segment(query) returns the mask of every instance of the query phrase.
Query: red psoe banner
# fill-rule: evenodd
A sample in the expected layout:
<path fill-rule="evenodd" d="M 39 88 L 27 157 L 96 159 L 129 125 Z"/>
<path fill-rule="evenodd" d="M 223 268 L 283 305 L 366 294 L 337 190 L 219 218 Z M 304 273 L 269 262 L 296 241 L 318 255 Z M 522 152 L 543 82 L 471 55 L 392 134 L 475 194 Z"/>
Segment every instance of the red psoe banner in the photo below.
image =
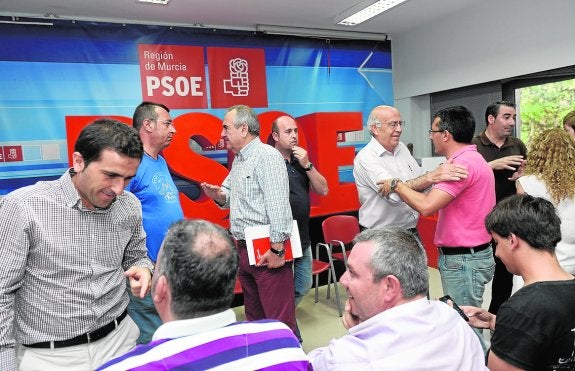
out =
<path fill-rule="evenodd" d="M 138 49 L 143 100 L 162 103 L 172 109 L 207 108 L 207 92 L 205 79 L 204 56 L 203 47 L 189 46 L 139 44 Z"/>
<path fill-rule="evenodd" d="M 359 206 L 357 191 L 354 183 L 340 183 L 339 178 L 339 166 L 353 166 L 355 151 L 353 146 L 337 146 L 338 133 L 362 130 L 362 116 L 360 112 L 326 112 L 311 114 L 295 118 L 299 127 L 299 145 L 308 150 L 310 159 L 327 180 L 329 188 L 329 195 L 320 197 L 311 193 L 312 199 L 311 217 L 357 210 Z M 225 166 L 214 160 L 193 151 L 190 145 L 190 138 L 204 148 L 217 145 L 220 140 L 222 128 L 222 119 L 207 113 L 187 113 L 174 118 L 176 133 L 170 146 L 162 152 L 172 172 L 182 178 L 199 186 L 203 182 L 218 185 L 222 183 L 229 171 Z M 222 210 L 210 199 L 202 193 L 199 198 L 192 200 L 180 192 L 180 199 L 186 218 L 199 218 L 211 221 L 229 228 L 229 210 Z M 82 128 L 101 116 L 66 116 L 68 155 L 70 163 L 75 142 Z M 269 111 L 258 114 L 261 141 L 266 142 L 271 132 L 272 121 L 286 113 L 279 111 Z M 110 116 L 129 125 L 132 119 L 122 116 Z M 230 153 L 229 160 L 230 167 L 234 155 Z"/>
<path fill-rule="evenodd" d="M 359 206 L 359 201 L 355 183 L 339 183 L 339 166 L 352 166 L 355 155 L 355 150 L 354 146 L 338 147 L 338 133 L 362 130 L 363 128 L 361 112 L 323 112 L 309 114 L 296 119 L 307 141 L 309 158 L 326 179 L 329 187 L 329 195 L 320 197 L 311 192 L 311 216 L 327 215 L 342 212 L 357 210 Z"/>
<path fill-rule="evenodd" d="M 163 150 L 163 154 L 171 170 L 177 175 L 200 186 L 203 181 L 210 184 L 220 185 L 228 174 L 227 168 L 216 161 L 195 152 L 190 147 L 189 140 L 193 139 L 203 147 L 217 144 L 221 138 L 222 122 L 218 117 L 205 113 L 188 113 L 177 117 L 173 121 L 176 131 L 170 146 Z M 180 192 L 180 201 L 186 218 L 199 218 L 209 220 L 227 228 L 229 224 L 228 215 L 230 210 L 222 210 L 208 197 L 202 192 L 198 199 L 192 201 Z"/>
<path fill-rule="evenodd" d="M 207 51 L 210 82 L 211 108 L 226 108 L 233 105 L 242 104 L 252 107 L 268 107 L 265 61 L 265 54 L 263 49 L 208 47 Z"/>
<path fill-rule="evenodd" d="M 97 119 L 101 119 L 105 117 L 113 119 L 124 123 L 128 125 L 128 126 L 132 126 L 132 119 L 124 116 L 97 116 L 66 116 L 65 120 L 66 124 L 66 140 L 67 146 L 68 160 L 71 167 L 72 165 L 72 155 L 74 151 L 75 144 L 83 128 Z"/>

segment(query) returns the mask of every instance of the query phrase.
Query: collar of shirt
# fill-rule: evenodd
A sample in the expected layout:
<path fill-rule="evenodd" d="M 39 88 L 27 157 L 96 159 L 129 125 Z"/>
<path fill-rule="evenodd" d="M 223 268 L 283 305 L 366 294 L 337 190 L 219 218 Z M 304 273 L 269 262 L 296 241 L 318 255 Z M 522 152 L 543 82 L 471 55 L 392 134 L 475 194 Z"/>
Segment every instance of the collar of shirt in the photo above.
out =
<path fill-rule="evenodd" d="M 77 207 L 78 209 L 82 209 L 82 202 L 80 197 L 72 181 L 73 168 L 70 168 L 60 179 L 63 196 L 65 200 L 66 205 L 72 208 Z"/>
<path fill-rule="evenodd" d="M 473 144 L 471 144 L 463 147 L 456 151 L 450 158 L 450 160 L 458 157 L 463 153 L 468 151 L 472 151 L 477 152 L 477 146 Z"/>
<path fill-rule="evenodd" d="M 486 132 L 486 130 L 484 130 L 480 133 L 479 137 L 483 145 L 488 146 L 497 146 L 487 137 Z M 509 136 L 507 137 L 506 137 L 504 142 L 502 146 L 498 148 L 503 148 L 505 147 L 512 146 L 511 141 Z"/>
<path fill-rule="evenodd" d="M 72 177 L 75 173 L 73 168 L 69 168 L 67 172 L 60 177 L 60 182 L 62 186 L 62 193 L 67 206 L 71 208 L 75 208 L 79 210 L 87 210 L 85 209 L 77 189 L 72 181 Z"/>
<path fill-rule="evenodd" d="M 378 142 L 376 138 L 372 137 L 369 143 L 368 144 L 372 149 L 372 151 L 378 156 L 376 157 L 381 157 L 387 154 L 394 156 L 401 150 L 402 143 L 401 142 L 394 148 L 393 152 L 391 152 L 386 149 Z"/>
<path fill-rule="evenodd" d="M 110 210 L 112 205 L 116 202 L 117 198 L 123 195 L 118 195 L 115 200 L 111 203 L 109 207 L 105 208 L 97 208 L 93 210 L 85 208 L 83 204 L 80 196 L 72 181 L 72 177 L 74 173 L 73 167 L 64 173 L 60 179 L 62 190 L 63 196 L 65 200 L 66 205 L 71 208 L 75 208 L 79 210 L 84 211 L 99 213 L 106 213 Z"/>
<path fill-rule="evenodd" d="M 226 326 L 236 322 L 236 316 L 232 309 L 228 309 L 228 310 L 215 314 L 203 317 L 190 319 L 172 321 L 162 324 L 155 332 L 152 340 L 177 338 L 202 333 Z"/>
<path fill-rule="evenodd" d="M 293 167 L 295 167 L 299 165 L 299 161 L 297 160 L 293 154 L 289 157 L 291 158 L 288 160 L 284 158 L 285 163 L 290 166 Z"/>
<path fill-rule="evenodd" d="M 250 141 L 247 145 L 243 147 L 237 155 L 238 160 L 243 161 L 245 161 L 252 153 L 257 145 L 257 143 L 261 144 L 262 143 L 259 138 L 260 137 L 255 137 L 254 139 Z"/>
<path fill-rule="evenodd" d="M 387 324 L 386 326 L 390 328 L 396 327 L 399 320 L 405 318 L 410 318 L 410 315 L 421 312 L 424 308 L 430 306 L 430 300 L 425 297 L 424 298 L 416 299 L 406 303 L 385 310 L 349 329 L 349 335 L 353 335 L 356 333 L 361 332 L 379 323 Z"/>

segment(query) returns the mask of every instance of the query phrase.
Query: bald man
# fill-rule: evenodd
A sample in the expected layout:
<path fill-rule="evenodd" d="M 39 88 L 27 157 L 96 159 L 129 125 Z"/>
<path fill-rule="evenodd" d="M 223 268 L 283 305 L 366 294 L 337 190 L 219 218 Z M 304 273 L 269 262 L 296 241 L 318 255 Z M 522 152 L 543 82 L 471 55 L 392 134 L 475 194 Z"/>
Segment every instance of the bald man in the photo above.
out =
<path fill-rule="evenodd" d="M 354 161 L 353 173 L 361 205 L 359 212 L 359 221 L 362 227 L 379 229 L 388 226 L 394 226 L 417 233 L 416 229 L 419 213 L 401 200 L 397 195 L 393 194 L 388 198 L 382 197 L 379 193 L 380 187 L 376 181 L 389 178 L 397 178 L 402 180 L 414 190 L 423 190 L 440 181 L 457 181 L 466 177 L 467 171 L 462 167 L 451 164 L 444 164 L 431 172 L 425 173 L 400 139 L 405 122 L 396 108 L 389 106 L 382 105 L 374 108 L 369 115 L 367 123 L 372 137 L 369 143 L 358 152 Z"/>
<path fill-rule="evenodd" d="M 299 146 L 298 135 L 298 127 L 296 121 L 288 116 L 280 116 L 272 123 L 272 135 L 275 147 L 284 158 L 288 173 L 290 194 L 290 204 L 293 217 L 297 221 L 300 235 L 303 257 L 294 260 L 295 299 L 296 307 L 310 290 L 312 283 L 312 265 L 311 242 L 309 235 L 309 227 L 310 205 L 309 193 L 310 189 L 317 194 L 324 196 L 328 194 L 328 187 L 326 179 L 310 161 L 306 150 Z"/>

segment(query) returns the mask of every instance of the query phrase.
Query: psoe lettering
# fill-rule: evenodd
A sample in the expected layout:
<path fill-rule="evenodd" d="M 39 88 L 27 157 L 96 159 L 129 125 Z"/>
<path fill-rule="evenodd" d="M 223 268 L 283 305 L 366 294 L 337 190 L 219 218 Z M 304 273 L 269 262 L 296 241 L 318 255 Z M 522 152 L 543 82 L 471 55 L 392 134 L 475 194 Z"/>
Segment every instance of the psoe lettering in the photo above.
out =
<path fill-rule="evenodd" d="M 201 89 L 201 85 L 202 77 L 188 76 L 190 77 L 180 76 L 174 78 L 170 76 L 165 76 L 160 79 L 158 76 L 146 76 L 146 91 L 148 97 L 154 97 L 157 92 L 167 97 L 170 97 L 176 95 L 184 97 L 185 96 L 203 96 L 204 92 Z M 161 92 L 157 90 L 162 89 Z"/>

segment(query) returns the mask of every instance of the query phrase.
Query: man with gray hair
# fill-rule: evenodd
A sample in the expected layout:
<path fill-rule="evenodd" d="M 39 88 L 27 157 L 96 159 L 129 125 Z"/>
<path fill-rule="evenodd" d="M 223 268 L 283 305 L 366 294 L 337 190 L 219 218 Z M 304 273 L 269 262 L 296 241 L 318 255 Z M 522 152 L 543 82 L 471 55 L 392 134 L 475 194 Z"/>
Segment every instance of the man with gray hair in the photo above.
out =
<path fill-rule="evenodd" d="M 179 369 L 191 370 L 222 369 L 254 370 L 271 368 L 297 370 L 308 370 L 308 361 L 296 337 L 286 325 L 278 321 L 236 322 L 235 314 L 230 308 L 234 295 L 234 289 L 239 260 L 237 251 L 227 231 L 217 225 L 201 220 L 184 220 L 171 225 L 160 251 L 152 284 L 152 295 L 154 303 L 163 323 L 155 332 L 151 343 L 144 345 L 102 366 L 102 370 L 152 369 L 156 370 Z"/>
<path fill-rule="evenodd" d="M 315 370 L 374 369 L 410 370 L 417 369 L 452 370 L 485 370 L 484 354 L 478 338 L 456 311 L 441 302 L 427 300 L 428 276 L 425 252 L 413 234 L 401 229 L 364 230 L 354 240 L 355 244 L 348 259 L 348 269 L 340 279 L 341 284 L 345 287 L 349 298 L 346 303 L 343 324 L 349 331 L 348 335 L 331 341 L 327 347 L 316 349 L 308 354 Z"/>
<path fill-rule="evenodd" d="M 296 333 L 294 284 L 292 265 L 285 262 L 284 244 L 291 236 L 293 218 L 289 202 L 289 188 L 288 177 L 283 158 L 275 148 L 261 142 L 259 135 L 259 122 L 256 114 L 251 108 L 244 105 L 237 105 L 227 109 L 223 122 L 222 138 L 226 144 L 227 149 L 236 154 L 229 174 L 224 180 L 221 186 L 201 183 L 202 190 L 222 208 L 230 208 L 230 231 L 235 239 L 240 256 L 239 278 L 243 292 L 245 312 L 247 320 L 276 319 L 285 323 Z M 271 247 L 256 265 L 249 264 L 245 233 L 245 228 L 259 225 L 270 225 L 270 235 Z"/>

